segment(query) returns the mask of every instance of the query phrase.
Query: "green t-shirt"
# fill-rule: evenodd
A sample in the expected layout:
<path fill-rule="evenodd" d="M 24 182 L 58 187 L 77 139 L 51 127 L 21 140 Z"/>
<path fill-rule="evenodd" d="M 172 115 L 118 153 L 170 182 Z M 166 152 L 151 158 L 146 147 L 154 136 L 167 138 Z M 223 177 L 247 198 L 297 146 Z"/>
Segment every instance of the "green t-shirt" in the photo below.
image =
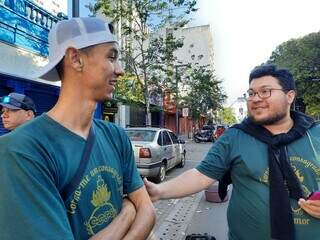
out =
<path fill-rule="evenodd" d="M 60 192 L 75 174 L 78 168 L 86 142 L 86 140 L 75 134 L 44 114 L 20 128 L 0 138 L 0 240 L 25 239 L 56 239 L 87 239 L 108 225 L 121 210 L 123 195 L 133 192 L 143 186 L 143 182 L 136 168 L 131 144 L 124 131 L 115 125 L 98 120 L 93 120 L 93 127 L 95 134 L 95 141 L 86 170 L 76 191 L 65 202 L 61 197 Z"/>
<path fill-rule="evenodd" d="M 197 166 L 197 170 L 209 177 L 218 180 L 223 176 L 227 169 L 231 168 L 231 174 L 233 185 L 233 192 L 229 203 L 227 215 L 229 228 L 229 239 L 236 240 L 269 240 L 271 237 L 270 230 L 269 205 L 268 160 L 267 145 L 238 129 L 231 128 L 214 143 L 214 144 L 203 161 Z M 318 125 L 308 130 L 304 137 L 288 145 L 288 155 L 293 169 L 301 183 L 304 193 L 306 196 L 313 191 L 319 190 L 320 184 L 320 126 Z M 293 213 L 296 232 L 297 240 L 308 240 L 315 239 L 315 236 L 319 236 L 320 230 L 320 220 L 312 217 L 306 213 L 298 206 L 297 201 L 291 199 L 291 205 Z"/>

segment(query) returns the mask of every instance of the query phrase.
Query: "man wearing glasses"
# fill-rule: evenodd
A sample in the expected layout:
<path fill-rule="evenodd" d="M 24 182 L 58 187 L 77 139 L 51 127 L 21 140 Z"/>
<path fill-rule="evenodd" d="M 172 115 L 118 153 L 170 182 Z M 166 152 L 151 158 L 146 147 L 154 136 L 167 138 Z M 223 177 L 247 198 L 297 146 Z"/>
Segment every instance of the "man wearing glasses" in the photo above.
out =
<path fill-rule="evenodd" d="M 203 161 L 196 167 L 169 181 L 158 185 L 145 180 L 146 186 L 152 200 L 184 197 L 207 188 L 217 180 L 219 180 L 219 193 L 221 200 L 226 196 L 228 183 L 233 183 L 233 190 L 228 209 L 229 239 L 251 239 L 268 240 L 272 239 L 285 240 L 299 240 L 314 239 L 315 235 L 319 233 L 320 219 L 320 200 L 311 200 L 311 192 L 319 191 L 320 183 L 320 126 L 309 117 L 301 113 L 289 110 L 296 96 L 295 84 L 292 74 L 285 69 L 280 69 L 273 65 L 262 65 L 252 70 L 249 79 L 249 86 L 247 102 L 248 116 L 242 123 L 234 125 L 219 138 L 214 144 Z"/>
<path fill-rule="evenodd" d="M 1 107 L 1 117 L 4 128 L 11 131 L 13 130 L 24 123 L 34 118 L 36 113 L 36 108 L 34 103 L 32 99 L 26 95 L 13 92 L 14 93 L 11 93 L 7 96 L 3 96 L 0 103 Z"/>

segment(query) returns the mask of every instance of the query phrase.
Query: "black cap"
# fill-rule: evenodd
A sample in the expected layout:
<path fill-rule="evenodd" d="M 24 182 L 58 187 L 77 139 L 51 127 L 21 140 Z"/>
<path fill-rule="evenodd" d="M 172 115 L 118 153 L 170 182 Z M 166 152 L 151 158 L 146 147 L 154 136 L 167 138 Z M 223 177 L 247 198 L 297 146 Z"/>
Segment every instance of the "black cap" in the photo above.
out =
<path fill-rule="evenodd" d="M 1 99 L 0 105 L 7 108 L 11 109 L 15 109 L 32 110 L 35 114 L 36 112 L 36 108 L 34 103 L 32 99 L 26 95 L 13 92 L 14 93 L 11 93 L 7 96 L 3 96 Z"/>

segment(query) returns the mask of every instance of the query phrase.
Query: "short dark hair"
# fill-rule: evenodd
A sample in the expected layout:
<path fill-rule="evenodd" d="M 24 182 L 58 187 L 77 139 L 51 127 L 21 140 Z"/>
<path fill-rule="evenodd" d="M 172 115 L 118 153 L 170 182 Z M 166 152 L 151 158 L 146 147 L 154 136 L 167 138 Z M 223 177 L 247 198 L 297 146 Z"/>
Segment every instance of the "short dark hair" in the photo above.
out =
<path fill-rule="evenodd" d="M 282 68 L 277 68 L 277 66 L 273 64 L 262 64 L 262 65 L 255 67 L 251 72 L 249 78 L 249 85 L 253 79 L 258 78 L 265 76 L 271 76 L 277 79 L 279 83 L 284 90 L 296 90 L 295 82 L 293 76 L 289 71 L 289 70 Z"/>

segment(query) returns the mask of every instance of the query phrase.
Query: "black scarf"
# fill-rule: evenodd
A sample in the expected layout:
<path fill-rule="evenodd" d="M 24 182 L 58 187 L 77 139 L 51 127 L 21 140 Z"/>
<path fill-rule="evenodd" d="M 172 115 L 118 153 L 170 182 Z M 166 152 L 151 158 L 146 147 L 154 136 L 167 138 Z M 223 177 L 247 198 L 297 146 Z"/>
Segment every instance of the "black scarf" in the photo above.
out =
<path fill-rule="evenodd" d="M 297 200 L 304 197 L 300 182 L 299 181 L 290 164 L 287 154 L 287 145 L 302 137 L 310 127 L 312 127 L 314 120 L 306 115 L 299 112 L 291 111 L 291 117 L 295 123 L 288 133 L 285 133 L 274 135 L 263 127 L 255 124 L 248 118 L 244 120 L 241 124 L 237 124 L 232 126 L 239 129 L 268 145 L 269 180 L 270 196 L 270 213 L 271 235 L 272 239 L 285 240 L 295 240 L 295 235 L 294 224 L 290 202 L 290 198 Z M 219 180 L 219 195 L 222 200 L 225 197 L 227 192 L 227 186 L 232 182 L 230 170 Z"/>

